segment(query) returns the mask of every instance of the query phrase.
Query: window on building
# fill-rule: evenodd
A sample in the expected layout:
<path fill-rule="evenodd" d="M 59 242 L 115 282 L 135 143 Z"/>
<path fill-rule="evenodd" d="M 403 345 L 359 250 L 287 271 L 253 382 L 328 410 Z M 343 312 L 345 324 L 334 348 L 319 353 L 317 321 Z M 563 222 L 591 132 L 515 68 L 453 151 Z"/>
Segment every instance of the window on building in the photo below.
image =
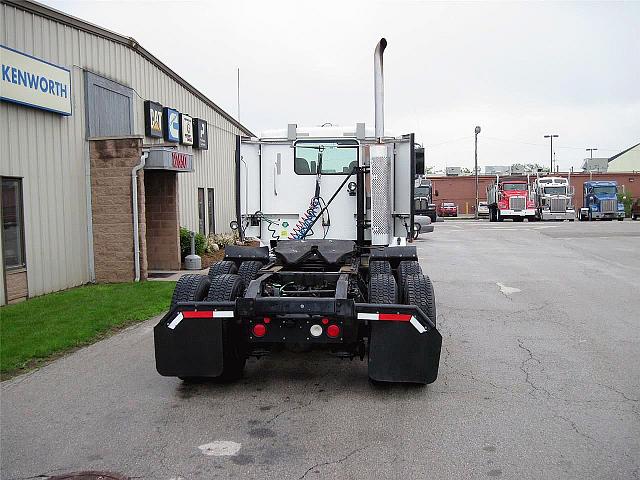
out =
<path fill-rule="evenodd" d="M 214 193 L 214 189 L 210 187 L 207 191 L 208 199 L 208 218 L 209 234 L 215 234 L 215 212 Z"/>
<path fill-rule="evenodd" d="M 198 188 L 198 204 L 199 226 L 199 232 L 204 235 L 206 233 L 205 226 L 205 188 Z"/>
<path fill-rule="evenodd" d="M 134 133 L 133 119 L 134 115 L 134 93 L 131 88 L 90 72 L 85 72 L 86 104 L 87 136 L 91 137 L 114 136 L 129 135 Z"/>
<path fill-rule="evenodd" d="M 18 178 L 14 178 L 2 177 L 1 189 L 2 241 L 4 265 L 7 270 L 25 267 L 24 229 L 23 214 L 22 180 Z"/>

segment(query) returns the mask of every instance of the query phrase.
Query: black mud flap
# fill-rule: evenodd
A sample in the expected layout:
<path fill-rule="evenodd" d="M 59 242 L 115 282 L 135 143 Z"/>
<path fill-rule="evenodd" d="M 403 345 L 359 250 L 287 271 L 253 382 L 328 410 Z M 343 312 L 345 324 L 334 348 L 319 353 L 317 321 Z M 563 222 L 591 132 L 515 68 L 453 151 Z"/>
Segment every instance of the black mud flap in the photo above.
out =
<path fill-rule="evenodd" d="M 411 306 L 398 306 L 398 310 L 414 309 L 414 321 L 370 321 L 368 375 L 373 381 L 428 384 L 432 383 L 437 379 L 442 340 L 441 334 L 428 320 L 419 308 Z M 379 313 L 390 312 L 387 308 L 377 309 Z M 375 309 L 366 308 L 371 312 Z"/>
<path fill-rule="evenodd" d="M 156 366 L 158 373 L 164 376 L 185 377 L 217 377 L 221 375 L 223 370 L 223 346 L 222 323 L 230 320 L 226 318 L 216 318 L 213 310 L 194 310 L 195 304 L 189 304 L 186 310 L 181 310 L 183 304 L 179 304 L 176 308 L 169 312 L 154 328 L 154 335 Z"/>

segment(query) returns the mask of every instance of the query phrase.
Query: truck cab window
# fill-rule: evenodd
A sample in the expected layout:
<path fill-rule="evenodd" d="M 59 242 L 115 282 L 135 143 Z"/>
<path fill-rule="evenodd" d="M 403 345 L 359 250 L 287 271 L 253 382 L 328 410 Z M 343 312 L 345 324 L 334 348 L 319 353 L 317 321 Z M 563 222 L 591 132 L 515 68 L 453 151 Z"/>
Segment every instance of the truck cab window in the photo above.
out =
<path fill-rule="evenodd" d="M 322 175 L 328 175 L 335 174 L 342 175 L 349 174 L 358 163 L 359 150 L 357 141 L 351 140 L 339 140 L 330 142 L 314 141 L 299 141 L 295 143 L 294 162 L 294 170 L 297 175 L 315 175 L 320 167 Z"/>

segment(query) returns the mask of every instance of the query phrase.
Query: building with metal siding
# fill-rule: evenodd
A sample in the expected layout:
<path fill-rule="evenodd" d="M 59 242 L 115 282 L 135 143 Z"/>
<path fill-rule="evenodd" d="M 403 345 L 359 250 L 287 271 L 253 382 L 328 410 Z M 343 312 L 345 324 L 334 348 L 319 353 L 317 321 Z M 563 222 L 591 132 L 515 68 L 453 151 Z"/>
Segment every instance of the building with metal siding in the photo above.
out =
<path fill-rule="evenodd" d="M 0 177 L 19 180 L 21 184 L 25 258 L 24 276 L 29 297 L 84 284 L 95 279 L 95 264 L 92 212 L 90 146 L 86 113 L 85 72 L 91 72 L 132 90 L 133 117 L 131 121 L 134 136 L 140 136 L 144 147 L 163 144 L 166 140 L 145 137 L 144 100 L 151 100 L 208 122 L 208 150 L 201 150 L 183 145 L 173 145 L 176 150 L 193 154 L 193 173 L 177 173 L 179 216 L 179 224 L 195 231 L 199 230 L 198 188 L 209 189 L 213 189 L 215 225 L 218 231 L 226 231 L 235 214 L 234 156 L 236 135 L 252 135 L 248 130 L 143 48 L 133 39 L 119 35 L 37 3 L 2 0 L 0 7 L 0 45 L 71 70 L 71 115 L 65 116 L 4 101 L 0 102 Z M 5 288 L 0 288 L 0 305 L 20 297 L 7 282 L 5 274 Z M 210 231 L 208 213 L 205 220 L 205 231 Z M 9 271 L 5 260 L 0 266 L 3 272 Z"/>

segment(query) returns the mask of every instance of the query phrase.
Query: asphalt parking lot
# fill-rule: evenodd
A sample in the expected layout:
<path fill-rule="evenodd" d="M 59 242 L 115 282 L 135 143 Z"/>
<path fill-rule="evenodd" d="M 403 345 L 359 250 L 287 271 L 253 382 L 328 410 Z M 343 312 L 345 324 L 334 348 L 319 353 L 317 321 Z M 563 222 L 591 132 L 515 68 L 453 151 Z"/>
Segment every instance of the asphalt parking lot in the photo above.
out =
<path fill-rule="evenodd" d="M 433 385 L 377 387 L 368 383 L 365 362 L 326 358 L 324 354 L 298 355 L 287 353 L 249 362 L 244 380 L 234 385 L 184 385 L 180 380 L 160 377 L 154 370 L 152 320 L 1 385 L 1 478 L 10 480 L 92 469 L 116 471 L 140 479 L 246 478 L 317 479 L 328 478 L 410 478 L 627 479 L 640 477 L 640 222 L 504 223 L 445 221 L 417 242 L 424 271 L 432 277 L 436 289 L 439 327 L 444 339 L 440 376 Z"/>

